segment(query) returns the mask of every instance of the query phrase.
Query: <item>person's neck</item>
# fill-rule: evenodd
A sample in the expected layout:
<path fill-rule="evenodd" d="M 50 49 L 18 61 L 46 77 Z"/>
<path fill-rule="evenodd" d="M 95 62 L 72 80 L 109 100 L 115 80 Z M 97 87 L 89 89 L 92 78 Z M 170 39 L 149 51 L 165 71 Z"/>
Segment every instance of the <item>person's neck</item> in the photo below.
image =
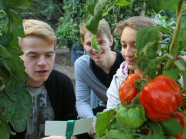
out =
<path fill-rule="evenodd" d="M 27 80 L 26 82 L 27 86 L 34 88 L 39 88 L 41 86 L 43 86 L 41 85 L 45 82 L 40 82 L 32 81 L 28 79 Z"/>
<path fill-rule="evenodd" d="M 111 50 L 109 55 L 107 55 L 107 59 L 106 57 L 104 61 L 100 63 L 96 63 L 96 65 L 98 65 L 104 72 L 108 74 L 109 73 L 111 68 L 115 62 L 116 58 L 116 52 L 112 51 Z"/>

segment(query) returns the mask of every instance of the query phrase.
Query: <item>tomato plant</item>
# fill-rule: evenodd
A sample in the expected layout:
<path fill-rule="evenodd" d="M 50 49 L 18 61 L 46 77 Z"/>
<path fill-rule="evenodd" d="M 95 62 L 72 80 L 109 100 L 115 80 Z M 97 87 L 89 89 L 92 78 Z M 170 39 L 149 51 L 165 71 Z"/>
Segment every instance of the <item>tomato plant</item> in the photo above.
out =
<path fill-rule="evenodd" d="M 186 37 L 185 39 L 186 31 L 185 0 L 166 0 L 160 1 L 152 0 L 144 1 L 144 4 L 152 8 L 156 14 L 163 10 L 170 10 L 175 13 L 176 17 L 175 28 L 171 28 L 159 25 L 153 28 L 144 28 L 139 30 L 136 37 L 136 48 L 137 48 L 135 61 L 138 67 L 143 73 L 142 77 L 136 81 L 130 81 L 126 80 L 121 87 L 118 93 L 122 104 L 125 104 L 127 100 L 132 103 L 127 105 L 127 107 L 131 107 L 135 105 L 140 105 L 144 107 L 145 113 L 147 120 L 136 129 L 128 128 L 130 126 L 123 124 L 131 121 L 126 118 L 120 118 L 128 112 L 122 112 L 127 110 L 124 106 L 119 105 L 114 109 L 100 113 L 101 117 L 99 115 L 96 124 L 96 138 L 127 138 L 142 139 L 157 138 L 159 139 L 172 138 L 165 135 L 176 135 L 183 132 L 183 126 L 180 125 L 175 118 L 170 116 L 177 110 L 184 111 L 183 107 L 179 107 L 186 102 L 186 69 L 185 71 L 186 64 L 184 59 L 179 59 L 180 55 L 185 57 L 186 51 L 185 47 L 186 41 Z M 129 4 L 133 4 L 134 1 L 122 0 L 100 0 L 96 1 L 88 1 L 88 9 L 87 15 L 84 20 L 87 28 L 91 33 L 96 34 L 97 26 L 104 14 L 105 17 L 105 11 L 109 12 L 113 5 L 121 6 L 125 6 Z M 169 41 L 160 39 L 160 32 L 164 34 L 168 33 Z M 150 131 L 148 135 L 145 134 L 144 129 L 149 128 Z M 100 125 L 107 121 L 107 125 L 103 127 L 102 126 Z M 100 126 L 103 130 L 98 130 Z M 124 111 L 119 108 L 123 107 Z M 135 98 L 135 102 L 131 100 Z M 136 110 L 131 113 L 136 113 Z M 162 43 L 164 47 L 162 49 Z M 109 113 L 109 117 L 106 115 Z"/>
<path fill-rule="evenodd" d="M 25 86 L 25 82 L 28 76 L 26 75 L 23 61 L 18 57 L 23 53 L 19 50 L 18 41 L 18 37 L 24 37 L 24 34 L 22 24 L 22 20 L 14 10 L 17 9 L 23 9 L 27 8 L 30 4 L 27 0 L 0 0 L 0 10 L 3 10 L 7 18 L 7 23 L 5 26 L 4 30 L 5 31 L 1 30 L 0 41 L 0 139 L 9 139 L 10 134 L 14 135 L 15 134 L 10 127 L 10 124 L 15 131 L 19 132 L 24 130 L 26 126 L 28 117 L 31 115 L 32 98 L 27 90 Z"/>

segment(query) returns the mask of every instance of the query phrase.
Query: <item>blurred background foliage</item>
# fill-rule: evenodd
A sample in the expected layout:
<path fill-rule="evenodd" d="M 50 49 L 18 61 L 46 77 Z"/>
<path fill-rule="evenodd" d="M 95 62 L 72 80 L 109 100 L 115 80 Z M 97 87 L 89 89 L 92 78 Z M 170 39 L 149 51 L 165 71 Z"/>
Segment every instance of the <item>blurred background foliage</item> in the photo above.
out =
<path fill-rule="evenodd" d="M 50 24 L 55 31 L 58 39 L 58 43 L 57 47 L 59 48 L 63 47 L 67 47 L 71 48 L 72 44 L 75 44 L 75 48 L 82 49 L 81 43 L 81 39 L 79 34 L 79 30 L 80 24 L 86 11 L 86 0 L 44 0 L 46 1 L 38 0 L 29 0 L 32 4 L 32 6 L 24 11 L 17 11 L 21 18 L 24 19 L 32 18 L 42 20 Z M 158 15 L 153 11 L 151 7 L 147 7 L 146 0 L 127 0 L 133 3 L 129 5 L 124 7 L 115 6 L 109 11 L 108 15 L 104 17 L 109 22 L 114 38 L 114 43 L 112 49 L 116 50 L 120 50 L 121 46 L 120 45 L 119 37 L 114 31 L 116 24 L 120 21 L 132 16 L 143 15 L 151 17 L 159 24 L 164 26 L 166 28 L 174 28 L 175 24 L 175 16 L 173 12 L 169 10 L 165 11 L 161 11 Z M 0 36 L 4 29 L 6 22 L 6 15 L 0 10 Z M 169 36 L 168 34 L 173 32 L 169 32 L 162 36 L 164 41 L 169 41 Z M 166 50 L 166 45 L 163 45 L 164 49 Z"/>

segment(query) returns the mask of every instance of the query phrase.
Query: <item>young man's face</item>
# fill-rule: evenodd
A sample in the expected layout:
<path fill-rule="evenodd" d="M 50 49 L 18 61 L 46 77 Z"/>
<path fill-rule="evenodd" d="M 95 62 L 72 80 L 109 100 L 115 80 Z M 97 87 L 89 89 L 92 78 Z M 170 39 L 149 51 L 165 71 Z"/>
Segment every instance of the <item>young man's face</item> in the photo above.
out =
<path fill-rule="evenodd" d="M 136 55 L 135 55 L 134 51 L 136 51 L 136 40 L 137 30 L 134 29 L 130 27 L 125 27 L 123 30 L 121 37 L 122 53 L 122 55 L 127 63 L 129 64 L 128 67 L 129 69 L 133 70 L 137 69 L 137 64 L 133 62 L 130 61 L 134 58 L 135 58 Z"/>
<path fill-rule="evenodd" d="M 107 57 L 110 56 L 110 51 L 111 53 L 110 47 L 111 47 L 113 42 L 113 38 L 109 39 L 106 35 L 107 34 L 103 34 L 101 35 L 96 37 L 96 41 L 98 42 L 98 45 L 101 50 L 102 51 L 97 51 L 92 48 L 91 45 L 91 40 L 92 34 L 90 32 L 86 32 L 84 38 L 84 40 L 82 40 L 82 43 L 87 53 L 95 62 L 96 63 L 101 63 L 105 61 L 106 59 L 107 61 Z"/>
<path fill-rule="evenodd" d="M 20 56 L 24 63 L 26 69 L 25 70 L 28 75 L 27 84 L 32 87 L 38 87 L 42 85 L 48 78 L 53 68 L 55 58 L 54 45 L 54 44 L 48 42 L 42 39 L 36 37 L 28 36 L 30 37 L 23 38 L 20 42 L 20 47 L 24 54 L 21 56 Z"/>

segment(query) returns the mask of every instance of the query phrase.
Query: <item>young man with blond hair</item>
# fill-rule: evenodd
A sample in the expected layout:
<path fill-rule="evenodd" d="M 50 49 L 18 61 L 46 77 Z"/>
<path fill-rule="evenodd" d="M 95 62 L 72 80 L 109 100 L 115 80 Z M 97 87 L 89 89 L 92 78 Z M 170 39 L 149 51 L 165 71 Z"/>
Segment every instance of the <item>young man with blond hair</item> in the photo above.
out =
<path fill-rule="evenodd" d="M 20 48 L 23 52 L 23 55 L 20 56 L 23 61 L 25 66 L 25 70 L 28 75 L 27 81 L 26 82 L 26 86 L 31 95 L 33 99 L 33 104 L 32 109 L 31 116 L 28 120 L 26 130 L 16 135 L 10 138 L 23 139 L 39 139 L 44 137 L 44 125 L 46 120 L 59 120 L 64 121 L 78 118 L 75 106 L 75 96 L 73 86 L 71 80 L 65 75 L 57 71 L 53 70 L 53 68 L 55 57 L 55 53 L 56 37 L 55 33 L 51 27 L 47 23 L 37 20 L 29 19 L 31 20 L 23 20 L 23 25 L 26 38 L 19 38 L 19 42 Z"/>
<path fill-rule="evenodd" d="M 97 51 L 92 48 L 91 45 L 91 40 L 92 34 L 86 28 L 84 23 L 81 24 L 80 33 L 82 40 L 82 44 L 84 48 L 86 51 L 87 55 L 84 55 L 77 59 L 75 63 L 75 67 L 76 95 L 76 106 L 79 118 L 88 118 L 93 117 L 92 129 L 89 133 L 89 134 L 92 138 L 95 134 L 95 129 L 96 113 L 99 112 L 103 111 L 106 105 L 107 99 L 106 92 L 108 88 L 110 85 L 112 78 L 119 66 L 123 61 L 124 60 L 120 52 L 111 50 L 111 47 L 113 43 L 113 37 L 112 37 L 110 28 L 108 23 L 105 19 L 101 19 L 99 23 L 97 32 L 96 36 L 96 40 L 101 51 Z M 90 99 L 91 99 L 90 90 L 92 90 L 98 98 L 98 106 L 94 109 L 92 110 Z"/>

